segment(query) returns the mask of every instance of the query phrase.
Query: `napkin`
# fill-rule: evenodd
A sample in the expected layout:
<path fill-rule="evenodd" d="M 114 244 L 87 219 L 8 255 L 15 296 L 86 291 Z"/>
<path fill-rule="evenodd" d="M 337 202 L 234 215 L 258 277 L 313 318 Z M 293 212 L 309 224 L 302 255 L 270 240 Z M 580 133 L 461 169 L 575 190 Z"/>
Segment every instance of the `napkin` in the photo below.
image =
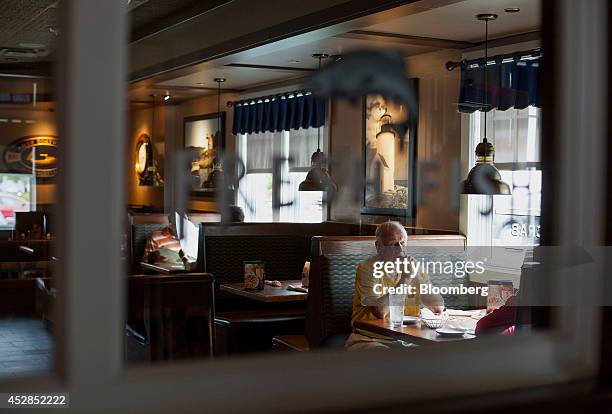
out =
<path fill-rule="evenodd" d="M 422 308 L 421 311 L 421 318 L 424 319 L 440 319 L 446 316 L 444 312 L 439 314 L 437 314 L 432 311 L 428 308 Z"/>
<path fill-rule="evenodd" d="M 308 289 L 300 286 L 296 286 L 289 284 L 286 289 L 289 290 L 305 293 L 308 293 Z"/>

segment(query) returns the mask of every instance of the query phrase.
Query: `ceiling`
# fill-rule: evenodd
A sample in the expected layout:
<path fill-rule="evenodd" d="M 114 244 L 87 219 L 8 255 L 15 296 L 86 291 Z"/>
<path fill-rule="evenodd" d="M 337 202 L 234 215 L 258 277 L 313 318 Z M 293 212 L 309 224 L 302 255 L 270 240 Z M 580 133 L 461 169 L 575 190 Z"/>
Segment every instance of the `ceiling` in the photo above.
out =
<path fill-rule="evenodd" d="M 59 0 L 0 0 L 0 60 L 0 64 L 15 63 L 49 61 L 53 59 L 53 53 L 56 47 L 59 30 L 58 26 Z M 132 41 L 145 37 L 232 0 L 126 0 L 126 10 L 129 14 L 130 30 Z"/>
<path fill-rule="evenodd" d="M 57 22 L 57 0 L 32 0 L 26 1 L 0 0 L 0 39 L 0 62 L 26 62 L 40 60 L 48 60 L 55 47 Z"/>
<path fill-rule="evenodd" d="M 485 23 L 475 19 L 475 15 L 482 13 L 498 13 L 498 19 L 489 23 L 489 38 L 496 38 L 538 30 L 541 21 L 540 2 L 536 0 L 466 0 L 457 3 L 375 25 L 365 28 L 368 30 L 446 39 L 475 42 L 484 40 Z M 520 13 L 507 13 L 503 10 L 508 7 L 520 7 Z"/>
<path fill-rule="evenodd" d="M 400 49 L 407 55 L 417 54 L 435 50 L 431 47 L 412 45 L 401 45 L 390 43 L 383 43 L 370 40 L 347 39 L 332 37 L 315 42 L 301 45 L 286 49 L 280 49 L 274 52 L 242 58 L 238 57 L 232 58 L 230 63 L 166 81 L 157 84 L 168 87 L 179 86 L 188 87 L 201 83 L 205 86 L 211 87 L 215 85 L 213 78 L 218 77 L 224 77 L 228 79 L 223 88 L 244 89 L 253 85 L 261 86 L 268 83 L 303 77 L 308 73 L 316 69 L 318 65 L 318 60 L 312 57 L 312 53 L 324 53 L 331 56 L 346 53 L 352 50 L 378 48 L 387 48 Z M 232 65 L 259 66 L 257 67 L 237 67 Z"/>
<path fill-rule="evenodd" d="M 317 67 L 317 60 L 312 57 L 312 53 L 325 53 L 331 55 L 340 55 L 354 49 L 400 49 L 406 56 L 410 56 L 446 48 L 464 49 L 479 45 L 484 39 L 484 23 L 475 19 L 477 13 L 493 12 L 499 15 L 498 20 L 489 23 L 489 39 L 537 31 L 540 27 L 540 2 L 533 0 L 465 0 L 461 1 L 449 1 L 447 5 L 422 11 L 360 28 L 357 33 L 351 32 L 300 44 L 284 47 L 285 42 L 279 42 L 277 48 L 257 48 L 204 64 L 202 69 L 174 77 L 167 74 L 156 85 L 170 91 L 176 87 L 187 88 L 197 86 L 214 87 L 214 77 L 227 77 L 224 88 L 244 90 L 293 79 L 298 79 Z M 519 13 L 508 13 L 503 10 L 508 7 L 520 7 Z M 200 94 L 213 94 L 215 90 L 202 90 Z M 430 39 L 435 40 L 438 44 L 429 44 Z"/>
<path fill-rule="evenodd" d="M 406 6 L 407 12 L 375 15 L 366 21 L 356 20 L 350 28 L 337 30 L 333 35 L 300 36 L 264 45 L 178 71 L 169 73 L 130 85 L 128 94 L 131 101 L 148 101 L 151 93 L 162 94 L 171 93 L 178 101 L 216 93 L 215 76 L 229 79 L 222 87 L 227 91 L 241 91 L 301 78 L 317 68 L 317 61 L 311 57 L 313 53 L 340 55 L 356 49 L 399 48 L 407 57 L 445 48 L 465 49 L 479 44 L 484 39 L 484 24 L 473 17 L 478 13 L 493 12 L 499 14 L 499 19 L 489 24 L 490 39 L 539 30 L 541 16 L 539 0 L 424 0 Z M 10 67 L 41 64 L 52 61 L 57 38 L 58 0 L 30 0 L 26 1 L 0 0 L 0 69 L 7 72 Z M 131 41 L 136 42 L 226 3 L 231 0 L 125 0 L 131 23 Z M 519 7 L 521 12 L 512 14 L 503 11 L 508 7 Z M 423 3 L 422 7 L 407 7 Z M 401 5 L 396 10 L 404 10 Z"/>

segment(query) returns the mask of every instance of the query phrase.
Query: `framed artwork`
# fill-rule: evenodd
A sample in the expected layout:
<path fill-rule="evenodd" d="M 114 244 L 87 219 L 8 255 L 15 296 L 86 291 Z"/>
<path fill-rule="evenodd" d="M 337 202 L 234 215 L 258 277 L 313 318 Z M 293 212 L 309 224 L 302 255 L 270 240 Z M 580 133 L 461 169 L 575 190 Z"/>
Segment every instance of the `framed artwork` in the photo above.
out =
<path fill-rule="evenodd" d="M 363 154 L 364 188 L 362 214 L 389 216 L 415 217 L 415 198 L 416 170 L 415 157 L 417 146 L 418 120 L 418 79 L 409 79 L 417 100 L 417 110 L 410 114 L 406 107 L 387 100 L 381 95 L 368 95 L 363 98 L 363 140 L 362 144 Z M 405 134 L 401 137 L 396 124 L 405 124 L 408 120 L 408 126 Z"/>
<path fill-rule="evenodd" d="M 222 172 L 221 154 L 225 146 L 225 112 L 220 112 L 203 115 L 195 116 L 184 118 L 184 148 L 188 155 L 191 181 L 191 192 L 193 196 L 204 197 L 214 197 L 215 193 L 215 175 Z"/>

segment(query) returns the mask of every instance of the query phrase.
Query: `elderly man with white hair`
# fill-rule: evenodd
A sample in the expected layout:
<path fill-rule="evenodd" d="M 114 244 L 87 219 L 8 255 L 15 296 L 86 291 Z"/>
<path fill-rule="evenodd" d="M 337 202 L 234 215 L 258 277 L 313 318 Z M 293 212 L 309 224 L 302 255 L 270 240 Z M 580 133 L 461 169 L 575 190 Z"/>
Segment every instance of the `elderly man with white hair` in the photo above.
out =
<path fill-rule="evenodd" d="M 419 290 L 419 284 L 430 284 L 427 274 L 415 274 L 411 271 L 407 273 L 385 272 L 383 276 L 375 276 L 374 268 L 376 262 L 393 262 L 407 258 L 410 264 L 411 259 L 406 252 L 407 234 L 405 228 L 398 222 L 389 221 L 382 224 L 376 229 L 376 255 L 361 262 L 357 268 L 355 282 L 355 290 L 351 322 L 353 326 L 357 320 L 380 319 L 388 317 L 389 311 L 389 296 L 385 292 L 390 288 L 398 287 L 403 284 L 414 287 L 414 294 L 407 295 L 404 310 L 404 315 L 418 315 L 422 304 L 438 314 L 444 310 L 443 299 L 438 295 L 420 295 Z M 346 347 L 351 350 L 374 348 L 388 348 L 398 345 L 403 347 L 407 344 L 397 341 L 355 329 L 346 342 Z"/>

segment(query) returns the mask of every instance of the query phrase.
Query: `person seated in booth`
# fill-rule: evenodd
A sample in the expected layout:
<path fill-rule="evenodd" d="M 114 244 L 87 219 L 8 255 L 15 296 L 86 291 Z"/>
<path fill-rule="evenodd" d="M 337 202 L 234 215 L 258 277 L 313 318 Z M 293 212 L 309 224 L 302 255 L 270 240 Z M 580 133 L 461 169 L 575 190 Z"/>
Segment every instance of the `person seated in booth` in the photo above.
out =
<path fill-rule="evenodd" d="M 382 319 L 389 316 L 388 295 L 380 292 L 380 287 L 397 287 L 403 284 L 417 287 L 415 295 L 407 295 L 404 310 L 404 315 L 417 316 L 420 310 L 420 305 L 424 305 L 437 315 L 444 311 L 443 298 L 439 295 L 423 295 L 419 293 L 419 284 L 430 284 L 429 278 L 426 274 L 420 273 L 411 278 L 410 273 L 386 273 L 380 278 L 375 278 L 374 273 L 374 263 L 379 262 L 394 262 L 398 259 L 407 258 L 412 261 L 406 252 L 407 234 L 405 229 L 400 223 L 391 221 L 381 224 L 376 231 L 376 255 L 361 262 L 357 267 L 355 282 L 355 291 L 353 299 L 351 323 L 354 327 L 357 320 Z M 408 346 L 408 344 L 363 331 L 356 328 L 346 341 L 345 347 L 350 351 L 355 350 L 374 348 L 388 348 L 396 346 Z"/>
<path fill-rule="evenodd" d="M 145 246 L 143 257 L 143 261 L 150 264 L 171 263 L 183 263 L 182 258 L 183 257 L 180 242 L 169 225 L 159 230 L 152 232 L 148 237 Z"/>
<path fill-rule="evenodd" d="M 504 305 L 488 314 L 479 320 L 475 329 L 475 334 L 479 336 L 487 334 L 493 334 L 510 335 L 515 332 L 518 296 L 514 295 L 507 299 Z"/>

